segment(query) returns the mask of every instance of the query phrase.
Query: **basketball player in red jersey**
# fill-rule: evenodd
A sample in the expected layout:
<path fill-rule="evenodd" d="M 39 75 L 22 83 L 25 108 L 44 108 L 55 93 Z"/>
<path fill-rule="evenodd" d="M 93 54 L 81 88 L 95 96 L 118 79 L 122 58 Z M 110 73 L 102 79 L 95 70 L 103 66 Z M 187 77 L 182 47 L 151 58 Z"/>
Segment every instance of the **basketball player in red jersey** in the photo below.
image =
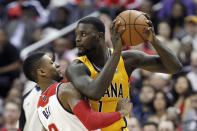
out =
<path fill-rule="evenodd" d="M 28 79 L 33 81 L 37 83 L 38 87 L 41 89 L 42 93 L 39 100 L 37 108 L 39 117 L 41 122 L 46 130 L 52 131 L 83 131 L 94 130 L 108 126 L 112 124 L 128 114 L 131 109 L 131 105 L 128 100 L 124 99 L 120 100 L 117 108 L 117 112 L 109 113 L 104 113 L 96 112 L 92 110 L 87 102 L 83 100 L 83 99 L 79 92 L 75 89 L 71 83 L 64 83 L 58 82 L 63 78 L 60 72 L 59 64 L 55 63 L 47 54 L 43 52 L 39 52 L 31 55 L 24 61 L 23 68 L 24 73 Z"/>
<path fill-rule="evenodd" d="M 77 89 L 85 96 L 93 100 L 89 100 L 91 106 L 95 111 L 108 112 L 114 112 L 116 109 L 117 103 L 120 98 L 125 98 L 129 97 L 129 85 L 128 81 L 131 74 L 136 68 L 141 68 L 153 72 L 157 72 L 173 74 L 177 73 L 181 70 L 182 66 L 177 57 L 163 44 L 156 38 L 151 21 L 149 20 L 145 21 L 150 25 L 144 29 L 149 33 L 149 37 L 148 41 L 152 44 L 156 51 L 157 51 L 158 55 L 148 55 L 142 52 L 136 50 L 132 50 L 122 51 L 122 47 L 123 47 L 120 35 L 122 34 L 118 32 L 120 22 L 114 22 L 111 31 L 111 40 L 114 46 L 114 50 L 108 49 L 106 46 L 104 34 L 105 34 L 105 29 L 104 25 L 98 18 L 92 17 L 87 17 L 80 20 L 75 31 L 76 33 L 76 45 L 78 48 L 79 57 L 71 63 L 71 64 L 67 69 L 66 75 L 68 80 L 72 82 Z M 124 118 L 107 128 L 103 128 L 102 131 L 119 131 L 126 130 L 127 122 L 127 118 Z"/>

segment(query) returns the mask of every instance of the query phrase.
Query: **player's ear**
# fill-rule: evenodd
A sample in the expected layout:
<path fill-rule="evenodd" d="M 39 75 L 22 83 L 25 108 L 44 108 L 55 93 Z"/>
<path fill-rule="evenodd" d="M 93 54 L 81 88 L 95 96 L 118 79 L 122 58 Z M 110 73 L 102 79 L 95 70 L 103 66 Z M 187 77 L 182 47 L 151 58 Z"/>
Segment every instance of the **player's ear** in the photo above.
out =
<path fill-rule="evenodd" d="M 43 68 L 39 68 L 38 70 L 37 68 L 37 74 L 41 76 L 45 76 L 46 74 L 45 70 Z"/>

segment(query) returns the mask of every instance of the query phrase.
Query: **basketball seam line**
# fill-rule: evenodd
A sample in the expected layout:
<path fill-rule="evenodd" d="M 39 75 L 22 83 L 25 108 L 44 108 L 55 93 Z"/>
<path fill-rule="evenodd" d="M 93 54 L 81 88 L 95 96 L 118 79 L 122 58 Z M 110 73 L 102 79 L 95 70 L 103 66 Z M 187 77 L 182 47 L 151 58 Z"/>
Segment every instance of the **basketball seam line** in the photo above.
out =
<path fill-rule="evenodd" d="M 144 42 L 145 40 L 142 35 L 138 32 L 136 28 L 135 25 L 138 25 L 136 24 L 135 24 L 138 18 L 142 15 L 144 14 L 140 14 L 140 15 L 136 17 L 134 23 L 134 27 L 136 32 L 137 33 L 139 33 L 138 34 Z"/>
<path fill-rule="evenodd" d="M 131 37 L 132 33 L 131 35 L 131 29 L 130 25 L 129 26 L 129 33 L 130 41 L 130 45 L 132 45 Z M 130 21 L 131 16 L 130 18 L 131 11 L 129 11 L 129 24 L 130 24 L 130 23 L 131 19 Z"/>
<path fill-rule="evenodd" d="M 144 26 L 148 26 L 148 25 L 136 24 L 127 24 L 123 25 L 118 25 L 120 26 L 131 25 Z"/>
<path fill-rule="evenodd" d="M 125 26 L 126 29 L 126 25 L 127 25 L 125 20 L 122 16 L 118 16 L 124 21 L 125 24 L 123 25 L 118 25 L 121 26 Z"/>

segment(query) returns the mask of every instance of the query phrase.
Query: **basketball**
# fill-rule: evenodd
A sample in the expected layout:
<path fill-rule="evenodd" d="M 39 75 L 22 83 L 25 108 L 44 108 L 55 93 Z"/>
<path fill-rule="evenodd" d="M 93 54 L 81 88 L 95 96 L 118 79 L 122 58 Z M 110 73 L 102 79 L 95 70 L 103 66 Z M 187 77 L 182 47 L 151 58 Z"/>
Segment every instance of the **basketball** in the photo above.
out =
<path fill-rule="evenodd" d="M 125 27 L 125 31 L 123 33 L 121 37 L 122 39 L 123 44 L 126 45 L 131 46 L 135 46 L 142 43 L 142 42 L 146 41 L 149 35 L 149 32 L 144 29 L 149 26 L 146 22 L 147 18 L 145 17 L 143 12 L 138 11 L 134 10 L 128 10 L 121 12 L 116 18 L 116 22 L 120 21 L 120 24 L 119 29 L 123 27 L 123 26 Z"/>

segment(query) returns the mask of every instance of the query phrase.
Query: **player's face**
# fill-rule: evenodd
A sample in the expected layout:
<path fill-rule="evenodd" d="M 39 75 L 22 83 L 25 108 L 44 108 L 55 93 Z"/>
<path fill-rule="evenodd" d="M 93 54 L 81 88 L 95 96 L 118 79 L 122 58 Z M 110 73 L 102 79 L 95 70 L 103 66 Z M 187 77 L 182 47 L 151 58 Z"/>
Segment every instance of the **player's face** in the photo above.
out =
<path fill-rule="evenodd" d="M 46 77 L 50 79 L 58 81 L 62 80 L 63 77 L 61 73 L 59 64 L 53 61 L 52 58 L 51 59 L 48 55 L 44 55 L 42 59 L 43 63 L 42 61 L 42 68 L 45 74 L 45 78 Z"/>
<path fill-rule="evenodd" d="M 76 36 L 76 45 L 78 49 L 78 52 L 79 56 L 83 55 L 87 55 L 89 53 L 93 52 L 96 47 L 97 43 L 98 32 L 96 30 L 93 25 L 89 24 L 80 23 L 77 27 L 75 32 Z"/>

